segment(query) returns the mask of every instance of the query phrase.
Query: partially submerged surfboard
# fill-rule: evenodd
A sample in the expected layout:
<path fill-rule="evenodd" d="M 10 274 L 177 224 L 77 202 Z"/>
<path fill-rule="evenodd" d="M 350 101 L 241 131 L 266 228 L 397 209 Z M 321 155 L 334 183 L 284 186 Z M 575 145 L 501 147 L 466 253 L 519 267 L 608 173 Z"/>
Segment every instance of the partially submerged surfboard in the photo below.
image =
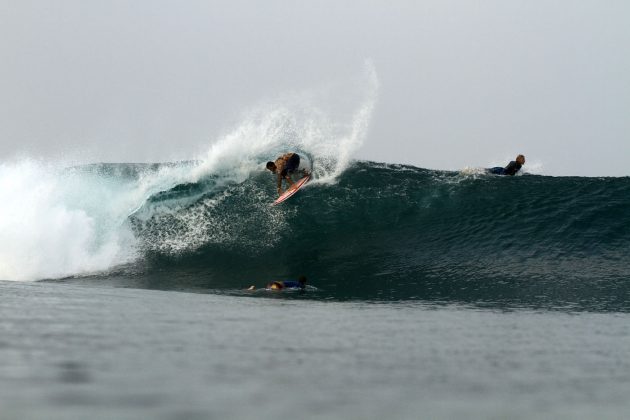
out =
<path fill-rule="evenodd" d="M 272 205 L 274 206 L 283 202 L 292 196 L 305 184 L 310 180 L 312 174 L 307 174 L 295 183 L 275 200 Z"/>

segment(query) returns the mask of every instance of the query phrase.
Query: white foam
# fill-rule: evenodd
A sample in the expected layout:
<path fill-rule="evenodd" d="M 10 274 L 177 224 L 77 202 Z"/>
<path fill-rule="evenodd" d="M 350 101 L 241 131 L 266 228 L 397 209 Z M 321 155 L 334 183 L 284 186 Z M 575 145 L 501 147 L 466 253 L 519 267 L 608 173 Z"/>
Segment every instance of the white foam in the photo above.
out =
<path fill-rule="evenodd" d="M 264 163 L 288 151 L 295 151 L 313 159 L 314 173 L 314 183 L 332 183 L 348 167 L 356 151 L 362 146 L 377 99 L 378 87 L 378 80 L 375 69 L 370 62 L 366 62 L 362 82 L 358 84 L 360 92 L 347 93 L 351 95 L 360 95 L 357 109 L 351 113 L 350 123 L 337 115 L 328 114 L 325 109 L 336 109 L 341 88 L 333 86 L 327 88 L 328 93 L 319 95 L 309 92 L 284 96 L 253 108 L 245 115 L 243 123 L 212 145 L 206 154 L 200 158 L 203 162 L 192 174 L 191 180 L 195 181 L 204 175 L 220 173 L 228 179 L 241 183 L 253 172 L 264 170 Z"/>
<path fill-rule="evenodd" d="M 538 160 L 528 160 L 520 172 L 531 174 L 539 175 L 543 175 L 545 174 L 543 161 Z"/>
<path fill-rule="evenodd" d="M 0 280 L 31 280 L 49 278 L 58 278 L 102 271 L 134 260 L 137 256 L 136 240 L 127 222 L 128 216 L 141 206 L 153 194 L 174 187 L 189 177 L 190 165 L 163 166 L 158 171 L 147 171 L 134 178 L 126 178 L 105 175 L 94 168 L 78 167 L 68 168 L 64 165 L 25 159 L 17 162 L 0 164 L 0 196 L 4 200 L 0 210 Z"/>
<path fill-rule="evenodd" d="M 124 261 L 132 256 L 123 250 L 122 239 L 129 240 L 128 232 L 99 225 L 111 221 L 100 217 L 85 206 L 71 205 L 68 199 L 72 194 L 67 177 L 54 168 L 32 161 L 22 161 L 15 164 L 0 164 L 0 197 L 4 198 L 0 209 L 0 279 L 11 280 L 26 280 L 61 277 L 106 269 L 115 261 Z M 106 206 L 105 197 L 93 197 L 102 202 L 101 207 Z"/>

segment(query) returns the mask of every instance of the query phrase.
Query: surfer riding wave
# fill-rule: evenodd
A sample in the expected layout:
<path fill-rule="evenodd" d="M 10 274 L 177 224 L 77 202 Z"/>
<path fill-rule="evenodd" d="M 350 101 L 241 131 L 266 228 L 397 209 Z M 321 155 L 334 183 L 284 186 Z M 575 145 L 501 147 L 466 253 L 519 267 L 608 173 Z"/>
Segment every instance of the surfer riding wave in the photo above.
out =
<path fill-rule="evenodd" d="M 289 185 L 289 189 L 294 183 L 290 175 L 294 173 L 298 168 L 300 164 L 300 156 L 296 153 L 289 152 L 279 157 L 274 162 L 270 161 L 266 163 L 266 169 L 277 175 L 277 187 L 278 195 L 282 195 L 282 180 L 285 179 Z"/>

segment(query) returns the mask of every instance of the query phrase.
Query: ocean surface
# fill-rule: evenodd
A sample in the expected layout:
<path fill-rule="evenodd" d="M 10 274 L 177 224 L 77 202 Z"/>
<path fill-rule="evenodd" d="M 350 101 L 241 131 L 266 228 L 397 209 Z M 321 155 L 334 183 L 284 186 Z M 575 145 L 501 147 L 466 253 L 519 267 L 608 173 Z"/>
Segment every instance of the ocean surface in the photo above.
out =
<path fill-rule="evenodd" d="M 275 191 L 273 175 L 263 170 L 267 149 L 235 166 L 218 159 L 160 164 L 102 164 L 54 166 L 28 161 L 0 165 L 0 297 L 0 419 L 268 418 L 445 419 L 620 419 L 630 413 L 630 191 L 630 178 L 552 177 L 528 174 L 514 177 L 491 176 L 480 169 L 453 172 L 371 162 L 331 159 L 316 153 L 302 153 L 314 171 L 314 180 L 283 205 L 271 207 Z M 271 280 L 294 279 L 303 274 L 309 279 L 306 291 L 272 292 L 263 289 Z"/>

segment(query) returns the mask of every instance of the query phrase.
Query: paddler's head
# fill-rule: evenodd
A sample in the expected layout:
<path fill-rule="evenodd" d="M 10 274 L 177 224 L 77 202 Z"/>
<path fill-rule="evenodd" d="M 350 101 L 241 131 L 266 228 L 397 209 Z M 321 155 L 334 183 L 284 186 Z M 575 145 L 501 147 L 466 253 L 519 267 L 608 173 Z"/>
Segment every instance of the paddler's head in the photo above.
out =
<path fill-rule="evenodd" d="M 275 173 L 277 169 L 277 168 L 274 162 L 270 161 L 268 161 L 266 165 L 266 169 L 270 170 L 273 173 Z"/>
<path fill-rule="evenodd" d="M 525 159 L 524 155 L 520 154 L 516 157 L 516 162 L 521 165 L 524 165 L 525 163 Z"/>

